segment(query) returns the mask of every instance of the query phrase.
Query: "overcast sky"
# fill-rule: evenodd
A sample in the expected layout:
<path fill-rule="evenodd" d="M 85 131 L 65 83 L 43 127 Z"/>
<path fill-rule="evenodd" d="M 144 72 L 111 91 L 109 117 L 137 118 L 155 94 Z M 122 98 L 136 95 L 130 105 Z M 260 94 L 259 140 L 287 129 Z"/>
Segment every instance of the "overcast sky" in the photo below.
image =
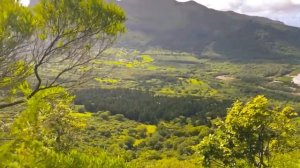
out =
<path fill-rule="evenodd" d="M 289 25 L 300 27 L 300 0 L 194 0 L 197 2 L 210 8 L 227 11 L 230 10 L 240 13 L 257 16 L 262 16 L 281 21 Z M 28 5 L 31 0 L 21 0 L 22 4 Z M 182 2 L 189 1 L 187 0 L 176 0 Z"/>
<path fill-rule="evenodd" d="M 28 6 L 30 2 L 30 0 L 20 0 L 20 1 L 23 5 Z"/>
<path fill-rule="evenodd" d="M 300 0 L 194 0 L 197 2 L 210 8 L 227 11 L 230 10 L 240 13 L 246 14 L 249 15 L 262 16 L 281 21 L 289 25 L 300 27 Z M 182 2 L 189 1 L 187 0 L 178 0 L 176 1 Z"/>

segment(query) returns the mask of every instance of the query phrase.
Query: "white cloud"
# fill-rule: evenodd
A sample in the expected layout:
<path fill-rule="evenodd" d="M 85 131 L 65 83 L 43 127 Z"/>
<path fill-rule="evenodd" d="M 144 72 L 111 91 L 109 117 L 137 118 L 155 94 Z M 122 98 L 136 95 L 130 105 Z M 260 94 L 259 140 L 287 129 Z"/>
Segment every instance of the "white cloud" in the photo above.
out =
<path fill-rule="evenodd" d="M 30 2 L 30 0 L 20 0 L 20 3 L 25 6 L 28 6 Z"/>
<path fill-rule="evenodd" d="M 289 25 L 300 27 L 300 0 L 193 0 L 199 3 L 213 9 L 226 11 L 231 10 L 236 12 L 250 15 L 267 17 L 272 19 L 281 21 Z M 28 6 L 31 0 L 19 0 L 24 6 Z M 188 1 L 190 0 L 176 0 L 182 2 Z"/>
<path fill-rule="evenodd" d="M 300 0 L 291 0 L 292 3 L 296 4 L 300 4 Z"/>
<path fill-rule="evenodd" d="M 193 0 L 210 8 L 212 8 L 218 10 L 225 10 L 223 11 L 231 10 L 240 13 L 251 15 L 261 16 L 270 18 L 275 20 L 279 20 L 287 24 L 300 27 L 300 0 Z M 176 0 L 182 2 L 188 1 L 189 0 Z"/>

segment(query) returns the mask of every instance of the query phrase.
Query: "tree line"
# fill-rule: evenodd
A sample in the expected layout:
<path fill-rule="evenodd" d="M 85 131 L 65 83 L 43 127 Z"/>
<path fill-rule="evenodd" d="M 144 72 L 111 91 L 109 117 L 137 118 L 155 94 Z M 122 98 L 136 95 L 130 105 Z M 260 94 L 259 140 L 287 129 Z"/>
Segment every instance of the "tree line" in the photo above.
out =
<path fill-rule="evenodd" d="M 211 121 L 209 120 L 218 117 L 226 116 L 226 109 L 231 105 L 232 101 L 230 100 L 218 100 L 213 98 L 195 97 L 176 97 L 158 96 L 151 92 L 128 89 L 104 89 L 97 88 L 93 89 L 86 89 L 80 90 L 76 93 L 75 104 L 84 105 L 87 111 L 93 112 L 104 111 L 109 111 L 113 114 L 121 114 L 130 119 L 141 122 L 150 123 L 157 123 L 161 120 L 169 121 L 177 117 L 182 116 L 189 117 L 194 116 L 194 120 L 198 120 L 198 124 L 207 124 Z"/>

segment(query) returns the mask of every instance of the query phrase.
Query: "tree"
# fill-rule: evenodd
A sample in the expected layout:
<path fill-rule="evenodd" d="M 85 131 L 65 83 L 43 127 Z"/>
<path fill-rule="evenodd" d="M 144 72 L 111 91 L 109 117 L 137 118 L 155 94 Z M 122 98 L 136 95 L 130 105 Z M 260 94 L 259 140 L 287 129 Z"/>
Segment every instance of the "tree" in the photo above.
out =
<path fill-rule="evenodd" d="M 26 8 L 19 5 L 17 1 L 11 0 L 2 0 L 0 3 L 1 8 L 0 9 L 0 89 L 1 97 L 0 102 L 10 102 L 9 96 L 3 96 L 6 95 L 10 95 L 14 94 L 15 90 L 21 82 L 22 83 L 31 73 L 29 65 L 25 64 L 24 59 L 20 59 L 20 52 L 26 50 L 29 45 L 28 41 L 33 31 L 34 26 L 32 21 L 33 17 L 30 11 Z"/>
<path fill-rule="evenodd" d="M 60 87 L 54 87 L 46 90 L 41 91 L 34 95 L 27 103 L 27 107 L 19 116 L 15 121 L 12 130 L 12 136 L 16 142 L 32 141 L 37 140 L 43 143 L 47 147 L 53 148 L 57 151 L 68 151 L 75 144 L 76 140 L 76 134 L 80 128 L 84 128 L 85 124 L 84 117 L 76 117 L 69 105 L 73 102 L 73 97 L 68 94 L 64 88 Z"/>
<path fill-rule="evenodd" d="M 112 45 L 118 35 L 124 31 L 125 16 L 123 10 L 113 3 L 108 3 L 104 0 L 42 0 L 32 9 L 20 5 L 17 0 L 0 0 L 0 109 L 22 104 L 22 108 L 15 108 L 9 112 L 22 111 L 15 120 L 8 134 L 9 138 L 5 142 L 1 142 L 0 167 L 101 167 L 126 167 L 122 159 L 112 159 L 104 154 L 99 156 L 89 153 L 91 149 L 82 150 L 78 152 L 74 149 L 77 131 L 84 126 L 82 115 L 73 113 L 70 107 L 73 97 L 69 95 L 65 88 L 71 88 L 86 81 L 92 75 L 93 61 L 102 56 L 103 51 Z"/>
<path fill-rule="evenodd" d="M 289 149 L 289 146 L 293 145 L 293 140 L 292 138 L 295 132 L 295 125 L 292 121 L 291 118 L 297 115 L 291 107 L 287 106 L 281 109 L 279 108 L 272 108 L 269 104 L 268 100 L 263 96 L 257 96 L 247 103 L 245 104 L 237 100 L 228 111 L 225 121 L 220 120 L 216 121 L 217 128 L 214 133 L 206 137 L 198 146 L 201 153 L 203 154 L 204 158 L 203 162 L 205 166 L 209 166 L 213 163 L 236 167 L 239 165 L 247 163 L 249 166 L 260 167 L 269 167 L 269 160 L 273 153 L 280 152 L 284 152 Z"/>
<path fill-rule="evenodd" d="M 73 97 L 68 94 L 64 88 L 60 87 L 55 87 L 40 91 L 36 94 L 27 102 L 28 106 L 18 117 L 15 121 L 12 127 L 11 136 L 12 140 L 6 143 L 0 145 L 1 154 L 0 155 L 0 167 L 110 167 L 125 167 L 125 162 L 120 158 L 114 158 L 109 156 L 103 151 L 85 147 L 81 147 L 79 152 L 78 147 L 76 151 L 76 145 L 80 139 L 80 128 L 85 128 L 85 118 L 89 116 L 79 113 L 73 113 L 70 107 Z"/>
<path fill-rule="evenodd" d="M 40 91 L 54 87 L 61 86 L 73 88 L 72 87 L 87 81 L 92 73 L 93 65 L 93 61 L 99 58 L 105 50 L 113 44 L 117 36 L 125 30 L 125 16 L 123 10 L 113 3 L 107 3 L 103 0 L 41 0 L 32 10 L 26 7 L 22 7 L 16 0 L 5 0 L 0 2 L 1 7 L 1 14 L 0 21 L 1 25 L 0 36 L 1 50 L 0 57 L 0 64 L 5 66 L 0 66 L 0 89 L 6 96 L 8 91 L 15 97 L 1 100 L 0 109 L 20 104 L 31 98 Z M 32 86 L 32 92 L 25 97 L 23 93 L 18 90 L 20 84 L 27 80 Z"/>

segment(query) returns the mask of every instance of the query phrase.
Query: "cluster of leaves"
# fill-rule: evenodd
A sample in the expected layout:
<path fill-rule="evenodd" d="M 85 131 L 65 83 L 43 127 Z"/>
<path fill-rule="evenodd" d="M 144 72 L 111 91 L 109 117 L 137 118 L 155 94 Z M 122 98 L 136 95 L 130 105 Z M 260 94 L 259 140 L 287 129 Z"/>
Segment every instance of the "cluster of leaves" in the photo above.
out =
<path fill-rule="evenodd" d="M 216 93 L 217 95 L 217 90 L 213 89 L 206 83 L 198 79 L 192 78 L 187 79 L 179 78 L 178 84 L 175 84 L 175 86 L 173 86 L 174 84 L 173 82 L 171 86 L 165 86 L 163 87 L 159 90 L 157 92 L 158 95 L 173 96 L 181 97 L 184 96 L 189 96 L 208 97 L 213 97 Z"/>
<path fill-rule="evenodd" d="M 122 68 L 135 68 L 148 67 L 148 64 L 152 63 L 154 60 L 153 58 L 148 55 L 140 55 L 139 52 L 135 53 L 135 52 L 129 54 L 133 54 L 128 58 L 127 58 L 128 56 L 124 54 L 128 54 L 129 53 L 123 53 L 121 49 L 119 52 L 117 52 L 118 50 L 114 52 L 113 51 L 109 52 L 105 52 L 106 56 L 107 55 L 112 57 L 108 59 L 110 60 L 96 60 L 95 63 L 101 66 L 105 65 L 108 66 L 114 66 Z M 114 59 L 112 58 L 117 57 Z"/>
<path fill-rule="evenodd" d="M 80 151 L 76 150 L 76 146 L 80 145 L 81 139 L 79 135 L 80 131 L 85 127 L 89 115 L 85 115 L 73 113 L 70 107 L 73 97 L 68 94 L 63 88 L 58 87 L 45 90 L 38 93 L 27 102 L 27 107 L 15 121 L 11 129 L 9 136 L 11 140 L 0 145 L 1 152 L 0 159 L 1 160 L 0 167 L 75 167 L 79 166 L 86 167 L 92 166 L 97 167 L 125 167 L 125 163 L 122 159 L 112 158 L 103 152 L 100 151 L 92 153 L 91 149 L 86 148 L 84 151 Z"/>
<path fill-rule="evenodd" d="M 123 10 L 114 3 L 108 3 L 103 0 L 42 0 L 33 8 L 24 7 L 16 0 L 0 0 L 0 89 L 1 95 L 0 110 L 10 107 L 15 108 L 7 110 L 11 113 L 18 113 L 12 124 L 5 133 L 1 132 L 0 155 L 0 167 L 101 167 L 125 167 L 124 160 L 117 158 L 113 158 L 100 150 L 86 149 L 80 151 L 76 149 L 81 137 L 76 135 L 85 127 L 85 120 L 90 116 L 86 115 L 76 115 L 70 106 L 74 100 L 62 86 L 71 87 L 79 82 L 68 77 L 62 80 L 62 76 L 68 73 L 72 73 L 78 77 L 88 77 L 87 72 L 82 70 L 85 66 L 101 55 L 106 48 L 112 45 L 116 37 L 125 30 L 125 16 Z M 55 75 L 50 77 L 40 72 L 46 72 L 49 67 L 54 68 Z"/>
<path fill-rule="evenodd" d="M 90 76 L 92 67 L 87 70 L 83 70 L 87 65 L 91 66 L 92 61 L 101 56 L 104 50 L 111 46 L 119 34 L 125 32 L 125 15 L 123 10 L 114 3 L 108 3 L 102 0 L 98 1 L 93 0 L 85 1 L 65 0 L 67 1 L 53 0 L 42 0 L 35 6 L 31 9 L 20 5 L 18 1 L 12 0 L 5 0 L 0 2 L 1 7 L 0 23 L 1 27 L 0 32 L 0 42 L 1 46 L 0 53 L 0 84 L 2 94 L 13 92 L 15 96 L 18 92 L 18 85 L 27 80 L 33 89 L 30 94 L 25 96 L 21 93 L 13 99 L 6 100 L 6 99 L 1 100 L 0 108 L 5 108 L 20 104 L 31 98 L 38 92 L 45 89 L 58 86 L 70 87 L 80 83 Z M 55 68 L 50 78 L 47 74 L 47 67 Z M 64 75 L 72 74 L 79 80 L 74 80 Z"/>
<path fill-rule="evenodd" d="M 291 119 L 297 115 L 292 108 L 287 106 L 282 109 L 270 107 L 267 99 L 263 96 L 258 96 L 245 104 L 239 101 L 235 102 L 228 112 L 225 121 L 218 120 L 216 123 L 217 128 L 214 134 L 212 134 L 207 137 L 200 143 L 199 148 L 204 157 L 203 165 L 210 166 L 217 163 L 227 166 L 242 166 L 267 167 L 271 164 L 270 159 L 275 152 L 285 152 L 294 149 L 292 148 L 296 145 L 293 136 L 295 133 L 295 125 Z"/>

